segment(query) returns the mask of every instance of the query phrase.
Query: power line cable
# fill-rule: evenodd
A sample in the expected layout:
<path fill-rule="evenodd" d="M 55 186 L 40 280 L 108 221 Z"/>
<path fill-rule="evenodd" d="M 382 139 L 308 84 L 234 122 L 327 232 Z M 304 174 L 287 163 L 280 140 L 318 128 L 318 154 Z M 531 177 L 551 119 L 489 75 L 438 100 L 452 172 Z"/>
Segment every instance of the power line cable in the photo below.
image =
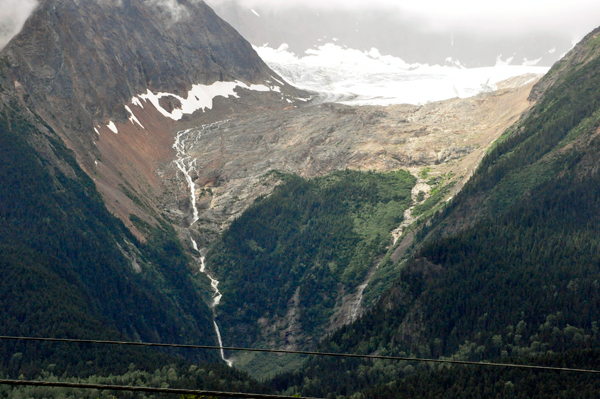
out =
<path fill-rule="evenodd" d="M 159 393 L 186 395 L 197 395 L 241 398 L 260 399 L 297 399 L 298 397 L 274 395 L 233 392 L 212 391 L 168 388 L 140 387 L 131 386 L 109 385 L 73 383 L 60 382 L 38 381 L 18 380 L 0 379 L 0 385 L 25 386 L 52 387 L 57 387 L 83 389 L 91 389 L 121 391 Z M 320 398 L 301 397 L 301 399 L 318 399 Z"/>
<path fill-rule="evenodd" d="M 0 336 L 0 340 L 16 340 L 71 343 L 105 344 L 116 345 L 140 346 L 149 347 L 160 347 L 198 349 L 240 351 L 274 353 L 310 355 L 319 356 L 372 359 L 383 360 L 405 361 L 447 364 L 470 365 L 479 366 L 517 368 L 536 370 L 559 371 L 600 374 L 600 370 L 570 368 L 545 366 L 525 365 L 505 363 L 481 362 L 441 359 L 413 358 L 405 357 L 374 355 L 364 355 L 344 353 L 317 352 L 307 351 L 297 351 L 270 349 L 246 348 L 213 346 L 197 345 L 152 343 L 120 341 L 47 338 L 7 336 Z"/>

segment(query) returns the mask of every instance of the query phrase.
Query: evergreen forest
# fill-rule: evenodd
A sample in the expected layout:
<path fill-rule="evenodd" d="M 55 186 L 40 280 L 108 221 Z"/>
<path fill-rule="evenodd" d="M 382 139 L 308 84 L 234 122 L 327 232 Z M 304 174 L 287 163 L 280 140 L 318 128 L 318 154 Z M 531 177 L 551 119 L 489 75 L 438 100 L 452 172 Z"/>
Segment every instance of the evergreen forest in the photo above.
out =
<path fill-rule="evenodd" d="M 407 172 L 376 173 L 345 170 L 322 177 L 308 180 L 292 175 L 284 175 L 282 184 L 267 198 L 262 198 L 235 220 L 221 238 L 210 248 L 207 259 L 208 265 L 223 282 L 220 288 L 224 295 L 217 310 L 226 342 L 250 346 L 265 340 L 256 321 L 263 317 L 272 320 L 285 319 L 291 308 L 308 339 L 302 345 L 310 344 L 308 340 L 323 333 L 340 300 L 339 293 L 350 292 L 365 280 L 367 273 L 376 266 L 391 243 L 390 233 L 402 220 L 403 211 L 412 204 L 411 191 L 416 179 Z"/>

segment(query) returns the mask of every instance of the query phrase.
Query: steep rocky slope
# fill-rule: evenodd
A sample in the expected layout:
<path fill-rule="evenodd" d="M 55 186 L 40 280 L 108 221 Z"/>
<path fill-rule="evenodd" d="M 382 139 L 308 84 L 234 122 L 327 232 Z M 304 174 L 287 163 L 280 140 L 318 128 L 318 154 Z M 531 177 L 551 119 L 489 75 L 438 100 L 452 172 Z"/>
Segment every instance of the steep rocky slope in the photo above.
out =
<path fill-rule="evenodd" d="M 236 104 L 255 107 L 281 104 L 283 95 L 297 96 L 301 94 L 277 79 L 245 40 L 201 1 L 191 1 L 168 3 L 137 0 L 76 2 L 57 0 L 43 0 L 21 31 L 2 52 L 4 82 L 22 96 L 24 102 L 53 128 L 76 154 L 80 164 L 89 175 L 93 176 L 110 209 L 135 231 L 128 218 L 132 212 L 153 225 L 157 222 L 153 212 L 156 198 L 162 194 L 162 183 L 154 171 L 158 163 L 171 160 L 175 154 L 172 148 L 174 119 L 189 118 L 203 113 L 202 109 L 220 107 L 211 101 L 216 95 L 241 97 Z M 126 185 L 138 196 L 142 197 L 150 210 L 141 207 L 119 188 Z M 252 93 L 252 84 L 260 84 L 264 94 L 246 101 L 242 98 Z M 164 116 L 185 106 L 184 115 L 169 118 Z M 157 106 L 143 106 L 150 103 L 147 97 L 134 102 L 141 95 L 148 95 L 157 101 Z M 220 106 L 229 110 L 235 103 Z M 225 87 L 223 82 L 240 82 Z M 194 95 L 188 92 L 195 86 Z"/>
<path fill-rule="evenodd" d="M 126 295 L 122 302 L 148 307 L 131 313 L 148 315 L 141 320 L 128 320 L 122 308 L 112 308 L 115 329 L 130 339 L 220 342 L 220 335 L 213 333 L 214 306 L 221 301 L 231 308 L 226 289 L 239 283 L 252 290 L 247 281 L 228 280 L 214 263 L 205 263 L 205 249 L 260 196 L 267 196 L 284 181 L 280 172 L 312 178 L 347 169 L 385 172 L 408 168 L 419 182 L 408 196 L 414 207 L 393 217 L 406 221 L 394 234 L 398 242 L 387 236 L 390 253 L 381 260 L 391 264 L 402 258 L 412 239 L 404 230 L 417 216 L 427 214 L 458 192 L 492 142 L 530 106 L 527 96 L 536 76 L 527 76 L 504 83 L 499 91 L 467 99 L 456 99 L 420 107 L 408 106 L 354 108 L 332 104 L 306 104 L 311 95 L 287 85 L 259 59 L 250 45 L 201 1 L 153 2 L 138 0 L 80 2 L 44 0 L 20 33 L 0 54 L 0 73 L 7 126 L 11 126 L 11 111 L 21 115 L 27 134 L 23 136 L 42 169 L 83 184 L 96 202 L 94 184 L 109 211 L 122 220 L 133 236 L 104 211 L 95 216 L 119 227 L 113 238 L 97 237 L 93 245 L 110 247 L 112 259 L 86 259 L 101 269 L 108 263 L 127 272 L 100 274 L 107 281 L 134 279 L 151 301 L 147 302 L 132 290 L 139 302 Z M 326 334 L 355 319 L 387 289 L 400 269 L 396 266 L 378 268 L 373 256 L 347 285 L 337 291 L 330 317 L 313 332 L 294 331 L 296 341 L 314 345 Z M 286 344 L 282 333 L 296 317 L 296 296 L 276 299 L 285 305 L 276 311 L 287 315 L 282 322 L 267 314 L 258 316 L 263 334 L 255 344 L 279 347 Z M 105 292 L 90 290 L 93 278 L 75 287 L 100 303 Z M 229 331 L 242 331 L 232 311 L 229 315 Z M 84 230 L 71 232 L 76 242 L 87 236 Z M 146 324 L 148 317 L 155 316 L 156 330 Z M 74 215 L 85 214 L 85 206 L 73 208 Z M 226 343 L 237 344 L 235 334 L 228 335 Z M 41 220 L 51 223 L 54 215 L 43 214 Z M 221 293 L 216 288 L 218 279 L 223 280 Z M 165 315 L 152 309 L 165 306 Z M 252 306 L 253 294 L 243 300 Z M 54 192 L 61 193 L 61 185 L 56 183 Z M 83 254 L 87 244 L 76 247 Z"/>
<path fill-rule="evenodd" d="M 427 167 L 430 178 L 445 175 L 459 182 L 453 192 L 457 191 L 471 174 L 489 145 L 531 105 L 527 97 L 538 76 L 526 75 L 502 83 L 498 91 L 464 99 L 455 99 L 418 106 L 409 105 L 352 107 L 336 104 L 325 104 L 233 115 L 216 123 L 193 128 L 184 134 L 188 142 L 185 153 L 196 161 L 193 171 L 199 210 L 198 231 L 213 231 L 205 238 L 205 244 L 226 226 L 258 197 L 269 193 L 278 181 L 267 175 L 273 170 L 310 178 L 345 169 L 388 171 L 407 168 L 415 175 Z M 177 169 L 173 164 L 160 171 L 165 181 L 171 181 L 170 189 L 180 194 L 164 204 L 172 215 L 177 213 L 177 204 L 174 200 L 189 196 L 188 190 L 182 190 L 175 176 Z M 421 186 L 427 197 L 430 187 Z M 190 217 L 188 212 L 179 217 Z"/>

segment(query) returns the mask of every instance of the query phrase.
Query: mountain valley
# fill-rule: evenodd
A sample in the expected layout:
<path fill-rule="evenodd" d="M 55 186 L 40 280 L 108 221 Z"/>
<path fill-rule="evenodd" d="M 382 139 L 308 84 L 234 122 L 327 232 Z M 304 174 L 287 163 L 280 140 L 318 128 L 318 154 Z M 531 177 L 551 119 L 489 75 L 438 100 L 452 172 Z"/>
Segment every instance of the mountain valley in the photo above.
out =
<path fill-rule="evenodd" d="M 598 30 L 589 34 L 545 75 L 528 74 L 509 78 L 476 95 L 423 104 L 353 105 L 327 102 L 323 94 L 294 88 L 262 61 L 251 45 L 202 1 L 92 1 L 42 0 L 22 29 L 0 52 L 0 293 L 4 335 L 42 336 L 391 355 L 424 358 L 564 365 L 598 369 L 598 228 Z M 223 351 L 206 352 L 134 350 L 0 341 L 0 375 L 30 379 L 47 376 L 126 383 L 205 387 L 321 397 L 421 397 L 489 394 L 528 397 L 549 397 L 547 372 L 535 377 L 483 371 L 471 374 L 460 366 L 437 367 L 405 361 L 337 360 Z M 561 393 L 594 391 L 595 383 L 578 378 L 562 380 Z M 24 397 L 21 391 L 2 387 L 5 397 L 46 398 L 44 389 Z M 413 387 L 430 384 L 429 393 Z"/>

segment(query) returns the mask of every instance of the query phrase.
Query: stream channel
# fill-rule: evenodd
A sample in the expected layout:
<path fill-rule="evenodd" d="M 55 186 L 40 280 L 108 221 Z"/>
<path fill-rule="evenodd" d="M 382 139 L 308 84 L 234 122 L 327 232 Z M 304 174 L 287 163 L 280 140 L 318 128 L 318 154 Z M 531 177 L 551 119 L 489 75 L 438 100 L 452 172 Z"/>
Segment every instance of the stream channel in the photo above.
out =
<path fill-rule="evenodd" d="M 197 141 L 205 130 L 209 129 L 213 129 L 226 122 L 225 120 L 208 125 L 204 125 L 197 129 L 188 129 L 177 133 L 173 147 L 176 152 L 176 158 L 174 162 L 180 172 L 183 174 L 185 182 L 181 182 L 189 188 L 190 198 L 193 212 L 189 230 L 199 220 L 199 213 L 196 202 L 196 194 L 195 185 L 191 175 L 192 172 L 197 172 L 197 166 L 196 159 L 189 156 L 187 152 Z M 215 307 L 219 305 L 222 295 L 218 289 L 219 281 L 212 276 L 206 269 L 205 258 L 206 248 L 199 249 L 196 241 L 191 237 L 191 242 L 194 249 L 201 254 L 200 261 L 199 271 L 208 277 L 213 291 L 212 302 L 210 306 L 213 312 L 213 322 L 219 345 L 221 358 L 231 367 L 233 362 L 225 357 L 221 334 L 216 319 Z"/>

